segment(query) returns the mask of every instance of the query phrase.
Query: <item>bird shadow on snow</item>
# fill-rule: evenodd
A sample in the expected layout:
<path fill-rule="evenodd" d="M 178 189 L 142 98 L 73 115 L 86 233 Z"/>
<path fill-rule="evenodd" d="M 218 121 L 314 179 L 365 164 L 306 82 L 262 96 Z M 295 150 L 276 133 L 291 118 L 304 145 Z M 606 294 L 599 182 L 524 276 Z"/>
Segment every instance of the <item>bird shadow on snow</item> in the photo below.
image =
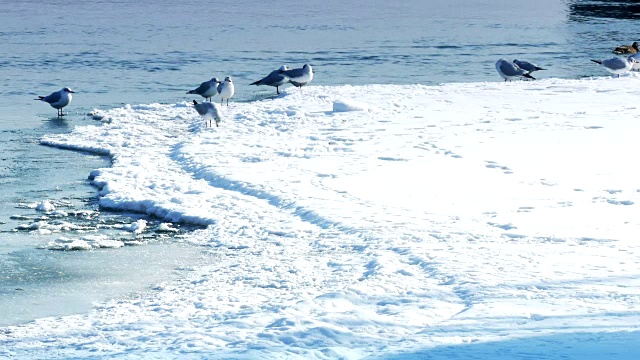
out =
<path fill-rule="evenodd" d="M 437 347 L 412 352 L 381 356 L 366 357 L 367 360 L 379 359 L 392 360 L 429 359 L 483 359 L 502 360 L 525 359 L 591 359 L 595 360 L 606 359 L 626 360 L 637 359 L 640 352 L 640 331 L 625 332 L 619 331 L 617 332 L 582 332 L 562 333 L 491 342 L 474 342 L 462 344 Z"/>

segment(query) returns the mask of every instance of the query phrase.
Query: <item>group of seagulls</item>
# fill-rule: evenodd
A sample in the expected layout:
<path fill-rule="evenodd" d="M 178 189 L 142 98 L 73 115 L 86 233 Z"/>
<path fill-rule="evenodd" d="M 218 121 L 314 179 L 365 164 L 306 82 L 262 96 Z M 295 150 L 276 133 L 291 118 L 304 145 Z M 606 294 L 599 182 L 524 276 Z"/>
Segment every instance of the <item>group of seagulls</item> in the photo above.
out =
<path fill-rule="evenodd" d="M 235 88 L 232 79 L 229 77 L 225 77 L 225 80 L 222 82 L 215 77 L 210 80 L 201 83 L 199 87 L 193 90 L 188 91 L 187 94 L 196 94 L 202 96 L 202 97 L 211 101 L 213 96 L 220 95 L 221 101 L 222 106 L 225 100 L 226 100 L 228 107 L 228 102 L 231 97 L 235 94 Z"/>
<path fill-rule="evenodd" d="M 640 49 L 638 42 L 634 42 L 631 46 L 627 45 L 623 45 L 615 48 L 612 53 L 619 55 L 631 55 L 625 58 L 617 57 L 601 60 L 590 60 L 596 63 L 603 66 L 606 70 L 613 74 L 618 76 L 631 70 L 640 70 Z M 531 73 L 540 70 L 546 70 L 526 61 L 520 61 L 516 59 L 511 62 L 504 59 L 499 59 L 495 65 L 500 76 L 506 81 L 516 78 L 526 78 L 535 80 Z"/>
<path fill-rule="evenodd" d="M 522 61 L 515 59 L 511 62 L 504 59 L 499 59 L 495 65 L 497 70 L 500 75 L 505 81 L 510 80 L 521 77 L 528 78 L 534 80 L 536 79 L 530 74 L 533 72 L 546 69 L 539 67 L 536 65 L 526 61 Z"/>
<path fill-rule="evenodd" d="M 203 82 L 195 89 L 188 91 L 187 94 L 196 94 L 202 96 L 206 101 L 202 103 L 198 103 L 195 99 L 193 102 L 196 111 L 207 120 L 209 120 L 208 124 L 211 125 L 211 121 L 215 120 L 217 127 L 221 119 L 219 109 L 211 101 L 214 96 L 219 95 L 221 99 L 221 106 L 225 101 L 228 107 L 229 101 L 235 94 L 235 88 L 231 77 L 227 77 L 222 81 L 215 77 L 210 80 Z M 303 67 L 292 69 L 285 65 L 274 71 L 262 79 L 250 84 L 253 85 L 264 85 L 276 87 L 277 94 L 280 94 L 279 90 L 279 86 L 289 83 L 300 88 L 313 80 L 313 71 L 310 64 L 305 64 Z M 71 103 L 73 91 L 70 88 L 66 87 L 58 91 L 54 92 L 47 96 L 40 96 L 36 99 L 47 103 L 52 107 L 58 110 L 57 114 L 59 117 L 64 116 L 62 109 Z"/>
<path fill-rule="evenodd" d="M 289 83 L 299 88 L 300 88 L 313 80 L 313 70 L 309 64 L 305 64 L 302 68 L 292 69 L 285 65 L 282 66 L 278 69 L 271 72 L 265 77 L 250 84 L 251 85 L 264 85 L 276 87 L 277 94 L 280 94 L 279 90 L 279 86 Z"/>
<path fill-rule="evenodd" d="M 187 94 L 197 94 L 204 98 L 206 102 L 200 103 L 193 99 L 196 111 L 207 120 L 210 126 L 213 119 L 217 127 L 221 119 L 219 109 L 211 101 L 214 96 L 219 95 L 221 99 L 221 106 L 225 101 L 228 107 L 229 101 L 235 94 L 235 88 L 231 77 L 227 77 L 222 81 L 215 77 L 210 80 L 203 82 L 195 89 L 188 91 Z M 301 88 L 313 80 L 314 73 L 311 65 L 305 63 L 304 67 L 292 69 L 285 65 L 271 72 L 263 78 L 250 84 L 259 86 L 263 85 L 275 87 L 276 93 L 280 94 L 279 87 L 289 82 L 296 87 Z M 601 60 L 590 60 L 602 66 L 611 73 L 618 76 L 631 70 L 640 70 L 640 48 L 637 41 L 630 46 L 625 45 L 615 48 L 612 52 L 618 55 L 632 54 L 625 58 L 617 57 Z M 547 70 L 532 63 L 516 59 L 509 61 L 502 58 L 497 61 L 495 65 L 496 69 L 505 82 L 518 78 L 536 79 L 531 75 L 534 71 Z M 71 103 L 73 92 L 70 88 L 66 87 L 47 96 L 39 96 L 36 100 L 44 101 L 59 111 L 57 116 L 64 116 L 62 109 Z"/>
<path fill-rule="evenodd" d="M 201 83 L 199 87 L 193 90 L 187 92 L 187 94 L 197 94 L 205 98 L 205 102 L 200 103 L 193 99 L 194 107 L 198 113 L 205 120 L 205 124 L 209 127 L 213 126 L 211 125 L 214 120 L 217 128 L 221 120 L 221 112 L 217 105 L 211 102 L 213 96 L 220 95 L 221 99 L 221 106 L 226 101 L 228 107 L 228 101 L 235 93 L 235 89 L 232 81 L 230 77 L 226 77 L 224 82 L 221 82 L 215 77 L 210 80 Z M 264 85 L 276 87 L 276 93 L 280 95 L 279 86 L 290 83 L 299 88 L 309 83 L 313 78 L 313 70 L 309 64 L 305 64 L 302 68 L 291 69 L 285 64 L 262 79 L 250 84 L 251 85 Z M 206 102 L 207 98 L 210 102 Z"/>

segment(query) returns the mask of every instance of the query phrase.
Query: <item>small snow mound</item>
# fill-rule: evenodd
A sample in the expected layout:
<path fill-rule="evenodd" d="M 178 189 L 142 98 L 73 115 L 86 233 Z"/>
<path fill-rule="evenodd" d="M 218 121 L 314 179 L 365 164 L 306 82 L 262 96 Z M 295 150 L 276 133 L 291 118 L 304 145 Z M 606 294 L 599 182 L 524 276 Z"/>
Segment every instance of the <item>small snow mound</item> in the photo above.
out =
<path fill-rule="evenodd" d="M 100 248 L 119 248 L 125 246 L 124 242 L 117 240 L 110 240 L 106 239 L 104 240 L 100 240 L 95 242 L 95 246 L 96 246 Z"/>
<path fill-rule="evenodd" d="M 69 214 L 65 211 L 57 210 L 58 211 L 54 211 L 48 216 L 57 217 L 67 217 L 68 215 Z"/>
<path fill-rule="evenodd" d="M 335 100 L 333 103 L 333 111 L 336 112 L 364 111 L 368 111 L 370 107 L 369 105 L 365 103 L 352 100 Z"/>
<path fill-rule="evenodd" d="M 44 200 L 46 201 L 41 202 L 36 205 L 36 209 L 37 211 L 50 212 L 55 210 L 57 208 L 48 200 Z"/>
<path fill-rule="evenodd" d="M 156 232 L 178 232 L 179 230 L 175 228 L 172 227 L 172 223 L 162 223 L 157 227 Z"/>
<path fill-rule="evenodd" d="M 56 240 L 48 243 L 45 247 L 46 249 L 50 250 L 69 251 L 90 250 L 93 248 L 87 241 L 79 239 L 60 238 Z"/>
<path fill-rule="evenodd" d="M 103 120 L 105 116 L 97 111 L 93 111 L 87 114 L 87 115 L 91 117 L 94 120 Z"/>
<path fill-rule="evenodd" d="M 49 224 L 45 221 L 39 221 L 29 224 L 21 224 L 16 227 L 17 230 L 36 230 L 41 228 L 45 228 Z"/>
<path fill-rule="evenodd" d="M 147 225 L 147 221 L 143 219 L 141 219 L 122 228 L 125 230 L 130 231 L 136 233 L 134 234 L 139 234 L 143 232 Z"/>

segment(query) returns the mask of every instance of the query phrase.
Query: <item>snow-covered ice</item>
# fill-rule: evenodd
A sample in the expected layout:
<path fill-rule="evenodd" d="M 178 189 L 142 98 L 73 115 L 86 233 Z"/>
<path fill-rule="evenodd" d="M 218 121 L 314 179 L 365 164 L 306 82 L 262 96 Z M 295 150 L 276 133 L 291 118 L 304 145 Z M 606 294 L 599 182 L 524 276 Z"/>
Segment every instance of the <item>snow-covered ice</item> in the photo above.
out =
<path fill-rule="evenodd" d="M 190 270 L 179 280 L 156 287 L 150 294 L 98 304 L 90 314 L 45 319 L 0 329 L 0 357 L 33 358 L 160 358 L 169 356 L 225 358 L 496 358 L 634 358 L 640 350 L 640 210 L 640 176 L 636 158 L 640 152 L 637 91 L 640 81 L 635 75 L 618 78 L 402 86 L 386 85 L 293 88 L 281 97 L 224 107 L 225 126 L 207 129 L 188 103 L 136 105 L 95 113 L 103 125 L 78 127 L 71 134 L 46 136 L 44 144 L 111 155 L 113 166 L 92 172 L 93 183 L 100 188 L 100 206 L 112 209 L 146 213 L 169 223 L 188 223 L 206 226 L 190 235 L 189 242 L 206 247 L 216 261 Z"/>
<path fill-rule="evenodd" d="M 126 244 L 122 241 L 110 239 L 103 235 L 88 235 L 77 239 L 73 239 L 62 237 L 48 243 L 44 248 L 51 250 L 73 251 L 74 250 L 91 250 L 101 248 L 117 248 L 122 247 Z"/>

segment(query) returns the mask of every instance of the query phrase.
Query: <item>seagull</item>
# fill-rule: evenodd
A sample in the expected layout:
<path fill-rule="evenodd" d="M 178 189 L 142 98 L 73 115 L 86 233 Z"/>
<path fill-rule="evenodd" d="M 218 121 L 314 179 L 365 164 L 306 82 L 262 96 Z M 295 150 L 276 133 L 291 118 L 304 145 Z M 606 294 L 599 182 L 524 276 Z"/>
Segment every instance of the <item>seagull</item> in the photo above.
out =
<path fill-rule="evenodd" d="M 633 65 L 631 70 L 633 70 L 640 71 L 640 53 L 636 54 L 635 54 L 628 57 L 628 61 L 633 61 Z"/>
<path fill-rule="evenodd" d="M 499 59 L 495 65 L 497 70 L 501 77 L 505 78 L 505 82 L 513 78 L 520 77 L 524 77 L 536 80 L 530 75 L 526 70 L 522 69 L 515 64 L 504 59 Z"/>
<path fill-rule="evenodd" d="M 211 121 L 214 120 L 217 128 L 221 120 L 221 117 L 218 105 L 210 102 L 197 103 L 197 101 L 193 99 L 193 104 L 196 110 L 202 117 L 205 121 L 205 125 L 207 125 L 207 119 L 208 121 L 208 126 L 211 127 Z"/>
<path fill-rule="evenodd" d="M 289 79 L 287 80 L 295 86 L 300 88 L 313 80 L 313 70 L 309 64 L 305 64 L 302 68 L 298 68 L 289 70 L 280 70 L 280 73 Z"/>
<path fill-rule="evenodd" d="M 234 85 L 230 77 L 226 77 L 224 81 L 225 82 L 220 83 L 217 88 L 219 95 L 220 93 L 221 101 L 221 106 L 226 98 L 227 101 L 227 105 L 228 107 L 228 102 L 231 97 L 233 97 L 233 96 L 235 92 Z"/>
<path fill-rule="evenodd" d="M 619 78 L 621 74 L 627 72 L 633 68 L 637 61 L 634 57 L 624 58 L 615 57 L 610 59 L 600 60 L 590 60 L 603 66 L 608 71 L 613 74 L 617 74 Z"/>
<path fill-rule="evenodd" d="M 249 85 L 263 85 L 272 86 L 276 87 L 277 93 L 279 95 L 279 86 L 280 86 L 288 82 L 288 80 L 281 72 L 289 70 L 289 66 L 283 65 L 277 70 L 272 71 L 271 73 L 262 79 L 252 83 Z"/>
<path fill-rule="evenodd" d="M 612 52 L 615 54 L 619 55 L 624 54 L 635 54 L 640 52 L 640 50 L 638 42 L 634 42 L 631 46 L 628 45 L 624 45 L 616 47 Z"/>
<path fill-rule="evenodd" d="M 524 70 L 528 71 L 529 75 L 535 71 L 542 70 L 547 70 L 536 65 L 526 61 L 522 61 L 515 59 L 512 62 L 520 68 Z"/>
<path fill-rule="evenodd" d="M 306 83 L 301 83 L 291 80 L 287 81 L 292 84 L 295 87 L 301 88 L 302 86 L 308 84 L 305 82 Z"/>
<path fill-rule="evenodd" d="M 210 101 L 212 97 L 218 94 L 217 88 L 220 81 L 216 78 L 212 78 L 211 80 L 203 82 L 199 87 L 193 90 L 188 91 L 187 94 L 196 94 L 200 95 L 206 99 Z"/>
<path fill-rule="evenodd" d="M 67 87 L 64 88 L 45 97 L 41 96 L 33 100 L 38 100 L 46 102 L 50 104 L 54 108 L 58 109 L 58 116 L 64 116 L 62 109 L 63 108 L 71 103 L 72 98 L 71 94 L 76 93 Z"/>

